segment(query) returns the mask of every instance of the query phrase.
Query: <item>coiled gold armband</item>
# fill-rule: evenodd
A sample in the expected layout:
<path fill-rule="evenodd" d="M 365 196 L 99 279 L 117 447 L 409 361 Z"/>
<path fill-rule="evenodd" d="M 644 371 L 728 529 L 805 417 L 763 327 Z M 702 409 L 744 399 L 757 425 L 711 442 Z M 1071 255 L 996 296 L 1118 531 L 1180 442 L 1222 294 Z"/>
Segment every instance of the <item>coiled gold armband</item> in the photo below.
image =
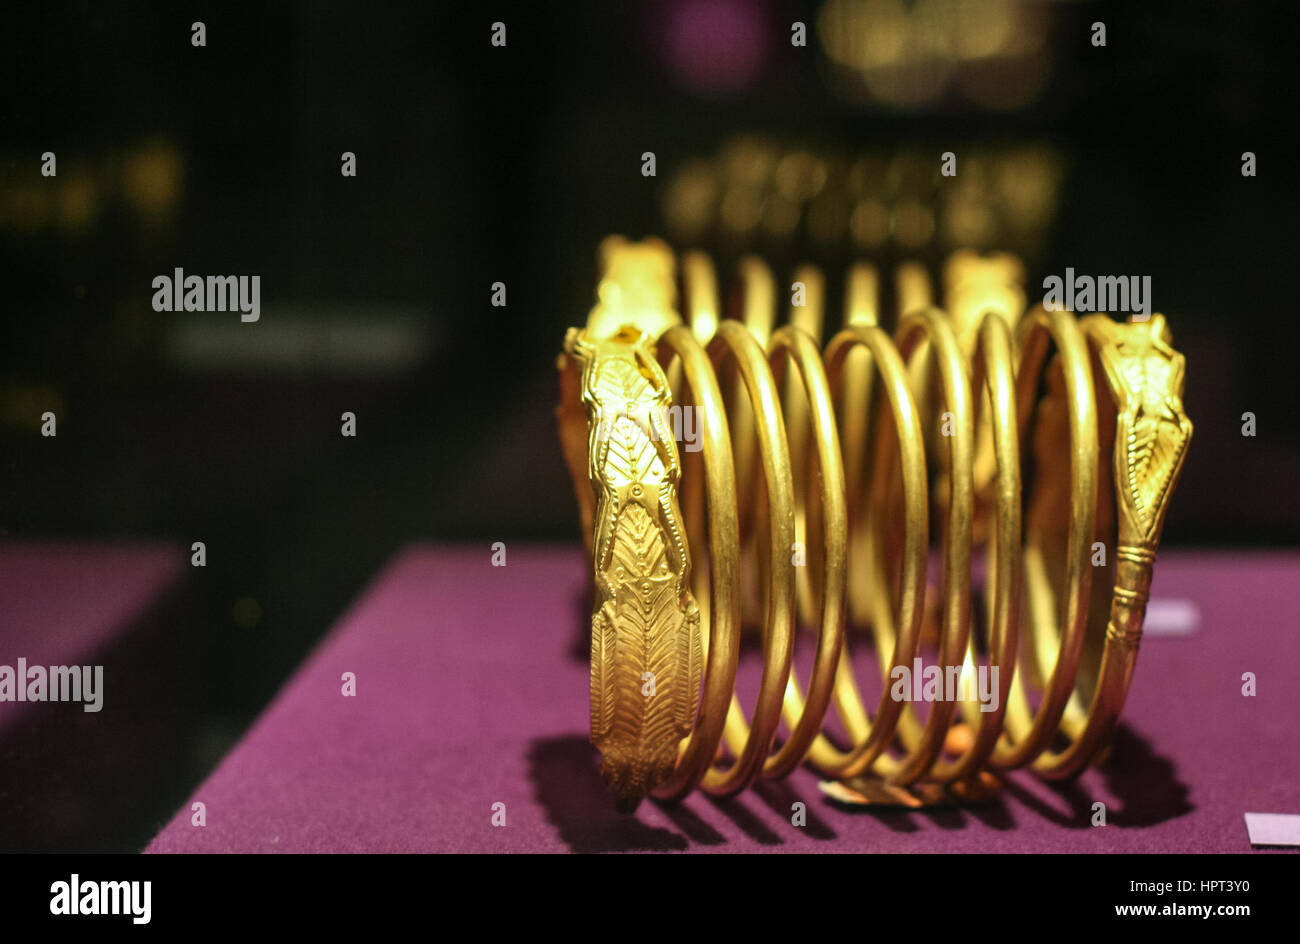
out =
<path fill-rule="evenodd" d="M 899 314 L 892 335 L 881 328 L 879 274 L 862 264 L 847 274 L 843 325 L 822 351 L 825 284 L 812 266 L 795 272 L 789 323 L 776 328 L 778 290 L 768 266 L 752 256 L 740 262 L 734 319 L 723 319 L 714 268 L 703 253 L 684 254 L 679 273 L 686 320 L 678 314 L 678 262 L 665 244 L 611 238 L 602 245 L 599 299 L 585 327 L 569 329 L 561 359 L 560 437 L 575 483 L 592 563 L 591 734 L 619 808 L 631 811 L 644 796 L 678 799 L 697 787 L 722 796 L 809 762 L 843 797 L 913 803 L 978 797 L 1000 772 L 1027 764 L 1047 779 L 1072 777 L 1105 748 L 1122 708 L 1136 659 L 1156 547 L 1193 428 L 1181 406 L 1184 366 L 1161 315 L 1127 321 L 1026 307 L 1020 265 L 1009 256 L 954 255 L 943 271 L 945 311 L 934 306 L 927 273 L 913 264 L 898 269 L 892 293 Z M 748 717 L 734 694 L 743 626 L 762 634 L 762 677 Z M 847 654 L 857 628 L 870 629 L 882 686 L 871 714 Z M 797 631 L 817 633 L 806 689 L 792 671 Z M 938 531 L 936 562 L 930 561 L 932 520 Z M 839 729 L 827 729 L 832 705 Z"/>

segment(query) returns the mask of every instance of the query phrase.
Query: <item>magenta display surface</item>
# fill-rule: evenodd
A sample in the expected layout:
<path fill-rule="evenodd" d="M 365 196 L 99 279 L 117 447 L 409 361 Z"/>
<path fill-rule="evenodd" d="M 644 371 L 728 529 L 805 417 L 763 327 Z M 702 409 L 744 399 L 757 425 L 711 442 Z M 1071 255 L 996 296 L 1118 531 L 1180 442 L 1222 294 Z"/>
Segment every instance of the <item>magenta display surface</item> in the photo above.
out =
<path fill-rule="evenodd" d="M 979 808 L 924 811 L 848 811 L 823 797 L 808 769 L 722 802 L 697 793 L 675 807 L 646 803 L 630 818 L 615 813 L 586 736 L 588 677 L 582 642 L 584 560 L 579 548 L 511 545 L 505 568 L 493 568 L 489 548 L 418 546 L 399 554 L 375 579 L 237 745 L 149 845 L 148 852 L 597 852 L 602 851 L 809 852 L 1249 852 L 1244 812 L 1300 813 L 1300 733 L 1293 710 L 1300 660 L 1294 601 L 1300 554 L 1166 551 L 1156 565 L 1153 600 L 1190 600 L 1200 611 L 1199 627 L 1189 636 L 1146 637 L 1110 764 L 1059 788 L 1017 772 L 999 801 Z M 807 803 L 807 825 L 791 825 L 791 803 Z M 1095 801 L 1106 803 L 1108 826 L 1090 826 Z M 207 826 L 191 826 L 191 803 L 205 803 Z M 1256 673 L 1257 696 L 1242 696 L 1242 673 Z M 356 675 L 356 697 L 340 694 L 347 671 Z M 505 803 L 506 826 L 492 826 L 494 804 Z"/>

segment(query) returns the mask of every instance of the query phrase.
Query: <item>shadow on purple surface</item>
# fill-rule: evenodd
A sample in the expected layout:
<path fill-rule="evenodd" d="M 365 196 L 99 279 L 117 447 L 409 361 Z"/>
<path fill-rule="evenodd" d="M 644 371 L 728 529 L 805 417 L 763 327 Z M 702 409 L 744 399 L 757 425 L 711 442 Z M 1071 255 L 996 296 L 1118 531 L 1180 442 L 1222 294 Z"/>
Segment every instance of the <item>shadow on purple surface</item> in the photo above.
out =
<path fill-rule="evenodd" d="M 573 596 L 574 614 L 570 624 L 576 628 L 574 634 L 567 648 L 568 657 L 575 662 L 586 664 L 590 662 L 592 603 L 590 591 L 585 588 Z"/>
<path fill-rule="evenodd" d="M 573 852 L 684 851 L 693 846 L 722 846 L 729 840 L 685 803 L 658 806 L 681 833 L 647 825 L 634 817 L 618 814 L 599 771 L 599 756 L 589 741 L 576 735 L 532 741 L 528 760 L 535 796 L 563 840 Z M 1013 807 L 1058 826 L 1075 829 L 1091 828 L 1093 796 L 1076 781 L 1052 785 L 1022 773 L 1007 779 L 1005 793 L 992 802 L 972 807 L 913 810 L 873 807 L 833 807 L 844 816 L 868 816 L 893 832 L 908 834 L 929 830 L 958 831 L 968 828 L 972 817 L 986 827 L 1004 832 L 1017 828 Z M 1108 812 L 1108 824 L 1121 827 L 1146 827 L 1189 813 L 1188 788 L 1177 777 L 1172 763 L 1152 752 L 1147 742 L 1124 725 L 1115 734 L 1110 761 L 1100 771 L 1119 806 Z M 785 843 L 747 804 L 753 796 L 784 820 L 799 797 L 785 781 L 763 781 L 734 799 L 702 798 L 757 845 L 776 847 Z M 802 835 L 820 841 L 836 840 L 837 832 L 810 807 Z M 1061 798 L 1069 811 L 1062 812 L 1040 793 Z"/>
<path fill-rule="evenodd" d="M 1111 757 L 1100 769 L 1111 792 L 1123 801 L 1123 806 L 1109 817 L 1109 821 L 1119 826 L 1149 826 L 1190 813 L 1196 808 L 1189 798 L 1189 788 L 1178 776 L 1173 762 L 1153 751 L 1148 741 L 1135 733 L 1133 729 L 1121 723 L 1112 740 Z"/>
<path fill-rule="evenodd" d="M 636 818 L 617 813 L 608 788 L 599 772 L 599 755 L 587 739 L 575 736 L 533 740 L 529 755 L 530 775 L 538 802 L 547 810 L 547 818 L 573 852 L 585 853 L 626 851 L 684 851 L 692 845 L 719 846 L 729 842 L 717 829 L 684 803 L 657 804 L 660 810 L 681 832 L 648 826 Z M 787 818 L 793 803 L 799 799 L 787 783 L 766 781 L 736 798 L 706 798 L 709 806 L 728 819 L 751 840 L 763 846 L 779 846 L 785 842 L 747 805 L 749 796 L 755 796 L 781 818 Z M 809 808 L 803 835 L 818 840 L 835 840 L 837 834 Z"/>
<path fill-rule="evenodd" d="M 1107 810 L 1107 824 L 1122 827 L 1147 827 L 1188 814 L 1195 808 L 1189 801 L 1189 788 L 1179 779 L 1172 762 L 1154 752 L 1148 742 L 1122 722 L 1113 737 L 1110 758 L 1098 769 L 1112 795 L 1120 801 L 1120 807 Z M 1045 788 L 1068 804 L 1070 813 L 1064 814 L 1036 796 L 1014 779 L 1007 779 L 1006 792 L 1035 814 L 1060 826 L 1079 829 L 1091 828 L 1092 805 L 1096 798 L 1084 791 L 1077 780 L 1060 783 L 1042 783 Z"/>
<path fill-rule="evenodd" d="M 786 781 L 763 780 L 755 784 L 751 792 L 762 800 L 774 813 L 782 818 L 788 818 L 795 802 L 801 799 Z M 813 808 L 809 807 L 806 810 L 806 823 L 803 829 L 806 836 L 821 841 L 829 841 L 838 838 L 836 833 L 830 826 L 817 816 Z"/>
<path fill-rule="evenodd" d="M 630 851 L 684 851 L 689 845 L 687 838 L 664 829 L 646 826 L 634 817 L 621 815 L 614 808 L 608 789 L 596 766 L 594 748 L 584 737 L 569 736 L 533 740 L 528 759 L 530 776 L 537 800 L 547 812 L 548 819 L 572 851 L 583 853 Z"/>

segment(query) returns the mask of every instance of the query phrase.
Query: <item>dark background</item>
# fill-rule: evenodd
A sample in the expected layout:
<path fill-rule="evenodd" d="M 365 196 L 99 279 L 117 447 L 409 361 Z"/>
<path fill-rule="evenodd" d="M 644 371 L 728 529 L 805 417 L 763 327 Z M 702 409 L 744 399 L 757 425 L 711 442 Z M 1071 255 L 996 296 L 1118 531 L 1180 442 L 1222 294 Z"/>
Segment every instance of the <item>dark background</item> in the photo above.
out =
<path fill-rule="evenodd" d="M 1165 533 L 1166 544 L 1292 544 L 1299 532 L 1294 292 L 1295 19 L 1285 3 L 1034 4 L 1049 27 L 1041 94 L 1013 112 L 976 106 L 955 91 L 907 108 L 840 95 L 814 28 L 821 3 L 577 2 L 545 4 L 179 3 L 8 4 L 0 31 L 0 324 L 0 534 L 207 542 L 208 566 L 193 579 L 211 686 L 207 699 L 209 766 L 390 553 L 416 539 L 500 541 L 578 539 L 576 510 L 553 431 L 554 361 L 567 326 L 583 323 L 593 300 L 596 245 L 605 234 L 666 235 L 663 188 L 688 160 L 713 157 L 739 134 L 758 134 L 790 146 L 850 153 L 912 146 L 925 154 L 1043 141 L 1068 161 L 1053 227 L 1027 260 L 1032 298 L 1046 273 L 1147 273 L 1189 370 L 1185 404 L 1197 433 Z M 242 326 L 236 313 L 153 313 L 151 279 L 180 265 L 189 273 L 261 275 L 262 322 Z M 685 22 L 711 23 L 720 62 L 739 55 L 738 74 L 684 72 L 671 52 Z M 176 352 L 184 330 L 238 338 L 290 338 L 277 360 L 228 350 L 197 363 Z M 763 246 L 779 276 L 807 257 L 839 279 L 852 251 L 812 244 L 801 232 Z M 742 246 L 704 236 L 725 272 Z M 791 21 L 808 22 L 808 48 L 789 46 Z M 59 437 L 41 438 L 39 415 L 58 412 Z M 41 152 L 57 152 L 59 177 L 40 177 Z M 339 436 L 342 411 L 357 413 L 357 438 Z M 340 152 L 357 154 L 358 177 L 340 176 Z M 489 45 L 492 21 L 506 21 L 508 46 Z M 508 307 L 490 306 L 492 282 L 508 284 Z M 1106 22 L 1108 46 L 1091 46 L 1089 23 Z M 1240 175 L 1244 150 L 1258 154 L 1258 177 Z M 191 47 L 192 21 L 207 24 L 207 47 Z M 1240 415 L 1257 414 L 1258 436 L 1242 438 Z M 658 177 L 640 175 L 645 150 L 657 153 Z M 367 354 L 357 337 L 389 338 Z"/>

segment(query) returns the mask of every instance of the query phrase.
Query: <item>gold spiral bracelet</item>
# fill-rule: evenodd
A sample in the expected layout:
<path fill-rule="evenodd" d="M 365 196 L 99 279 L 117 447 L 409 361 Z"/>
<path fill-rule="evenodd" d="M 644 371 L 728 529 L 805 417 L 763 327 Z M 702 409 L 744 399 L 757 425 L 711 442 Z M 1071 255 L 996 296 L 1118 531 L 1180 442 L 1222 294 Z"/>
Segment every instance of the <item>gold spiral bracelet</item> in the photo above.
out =
<path fill-rule="evenodd" d="M 996 787 L 998 773 L 1026 765 L 1049 780 L 1071 777 L 1104 751 L 1123 705 L 1135 663 L 1156 548 L 1193 428 L 1181 405 L 1184 366 L 1161 314 L 1123 322 L 1025 306 L 1022 268 L 1010 256 L 957 253 L 944 268 L 945 312 L 932 305 L 928 274 L 915 264 L 897 270 L 894 293 L 900 314 L 892 337 L 879 324 L 879 278 L 872 266 L 856 265 L 847 276 L 844 325 L 821 353 L 825 285 L 818 269 L 797 271 L 789 323 L 776 329 L 777 288 L 768 266 L 752 256 L 740 262 L 738 319 L 721 319 L 716 276 L 706 255 L 688 252 L 680 262 L 686 323 L 677 312 L 678 264 L 665 243 L 611 238 L 602 243 L 598 301 L 585 327 L 569 329 L 561 358 L 560 436 L 577 492 L 595 579 L 591 645 L 591 734 L 619 809 L 630 812 L 648 794 L 671 801 L 696 788 L 724 796 L 808 762 L 841 800 L 912 804 L 978 800 Z M 870 628 L 883 687 L 870 714 L 849 660 L 846 626 Z M 754 708 L 747 717 L 733 691 L 745 625 L 762 632 L 762 675 Z M 807 689 L 791 670 L 798 629 L 818 633 Z M 973 630 L 973 571 L 978 549 L 986 562 L 983 633 Z M 940 527 L 938 593 L 926 594 L 932 507 Z M 677 448 L 686 407 L 693 411 L 698 450 Z M 841 733 L 825 728 L 833 705 Z"/>

